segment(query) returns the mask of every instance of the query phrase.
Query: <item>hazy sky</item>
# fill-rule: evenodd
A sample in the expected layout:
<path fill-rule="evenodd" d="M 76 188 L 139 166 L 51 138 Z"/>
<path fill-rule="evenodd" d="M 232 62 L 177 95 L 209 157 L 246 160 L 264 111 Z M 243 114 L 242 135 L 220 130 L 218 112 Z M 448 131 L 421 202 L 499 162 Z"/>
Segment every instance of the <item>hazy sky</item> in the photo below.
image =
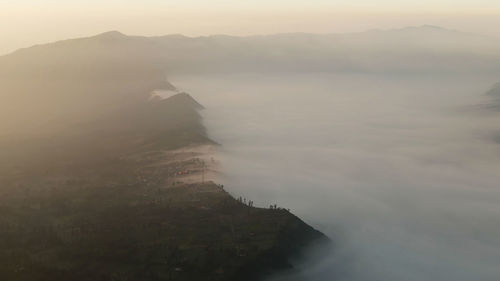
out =
<path fill-rule="evenodd" d="M 173 33 L 180 33 L 193 36 L 225 33 L 236 35 L 263 34 L 285 32 L 313 32 L 320 33 L 361 31 L 378 28 L 397 28 L 410 25 L 420 25 L 429 24 L 467 31 L 500 36 L 500 1 L 496 0 L 310 0 L 210 0 L 145 0 L 139 1 L 123 0 L 0 0 L 0 55 L 18 48 L 67 38 L 92 35 L 110 30 L 119 30 L 127 34 L 150 35 L 161 35 Z"/>

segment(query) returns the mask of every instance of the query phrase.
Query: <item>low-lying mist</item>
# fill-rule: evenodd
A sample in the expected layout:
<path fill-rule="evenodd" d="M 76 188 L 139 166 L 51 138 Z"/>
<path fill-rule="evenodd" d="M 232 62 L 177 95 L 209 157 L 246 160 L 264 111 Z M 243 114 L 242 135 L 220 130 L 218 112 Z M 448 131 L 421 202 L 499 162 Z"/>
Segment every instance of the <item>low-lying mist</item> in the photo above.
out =
<path fill-rule="evenodd" d="M 336 245 L 327 256 L 304 269 L 300 276 L 275 276 L 273 280 L 361 280 L 454 280 L 498 280 L 500 273 L 500 145 L 491 140 L 491 134 L 499 130 L 498 115 L 478 112 L 474 106 L 483 102 L 483 93 L 496 81 L 495 77 L 477 77 L 445 75 L 433 77 L 330 74 L 315 74 L 271 75 L 244 74 L 236 75 L 168 77 L 173 84 L 190 93 L 207 108 L 203 118 L 211 138 L 221 143 L 219 159 L 222 163 L 221 181 L 233 195 L 253 200 L 257 206 L 265 207 L 275 203 L 291 211 L 332 238 Z"/>

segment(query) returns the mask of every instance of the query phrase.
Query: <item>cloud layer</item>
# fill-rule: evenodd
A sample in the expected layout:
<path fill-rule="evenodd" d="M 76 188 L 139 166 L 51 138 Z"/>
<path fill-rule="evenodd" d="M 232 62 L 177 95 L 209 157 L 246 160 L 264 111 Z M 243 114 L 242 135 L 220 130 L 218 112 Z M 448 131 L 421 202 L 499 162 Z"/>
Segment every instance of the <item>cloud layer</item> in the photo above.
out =
<path fill-rule="evenodd" d="M 212 138 L 221 143 L 220 154 L 224 174 L 221 180 L 235 196 L 245 196 L 262 207 L 274 203 L 287 208 L 336 240 L 336 247 L 327 257 L 314 262 L 315 266 L 307 266 L 302 278 L 306 280 L 398 280 L 493 280 L 500 275 L 498 267 L 500 260 L 500 173 L 500 147 L 489 136 L 498 126 L 498 116 L 470 111 L 470 106 L 481 102 L 482 95 L 496 79 L 492 77 L 443 76 L 437 77 L 401 77 L 373 75 L 307 74 L 278 76 L 246 75 L 201 77 L 191 76 L 171 77 L 173 83 L 190 92 L 206 107 L 205 121 Z M 279 280 L 299 280 L 299 276 L 275 277 Z"/>

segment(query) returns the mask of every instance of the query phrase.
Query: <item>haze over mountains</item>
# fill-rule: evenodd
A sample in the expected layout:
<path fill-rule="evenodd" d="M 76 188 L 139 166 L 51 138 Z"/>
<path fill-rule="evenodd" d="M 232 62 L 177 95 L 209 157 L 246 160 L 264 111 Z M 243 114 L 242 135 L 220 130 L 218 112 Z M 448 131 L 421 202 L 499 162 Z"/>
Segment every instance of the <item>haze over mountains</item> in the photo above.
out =
<path fill-rule="evenodd" d="M 318 34 L 296 33 L 242 37 L 219 35 L 192 38 L 181 35 L 170 35 L 158 37 L 127 36 L 117 31 L 108 32 L 92 37 L 79 39 L 67 40 L 20 50 L 8 56 L 14 60 L 30 60 L 33 67 L 37 64 L 56 63 L 61 60 L 71 58 L 75 62 L 86 61 L 86 57 L 101 58 L 108 52 L 109 58 L 127 58 L 143 64 L 155 62 L 157 66 L 166 69 L 169 73 L 215 71 L 349 71 L 382 72 L 401 71 L 405 72 L 420 71 L 442 71 L 465 72 L 478 69 L 485 71 L 497 70 L 496 63 L 499 59 L 497 49 L 500 43 L 493 38 L 431 26 L 421 26 L 386 31 L 376 30 L 361 33 L 343 34 Z"/>
<path fill-rule="evenodd" d="M 199 106 L 188 94 L 178 94 L 167 101 L 151 97 L 154 90 L 166 90 L 173 94 L 186 90 L 208 108 L 205 117 L 210 136 L 222 144 L 222 155 L 228 164 L 225 172 L 233 191 L 267 205 L 281 201 L 334 238 L 338 247 L 318 268 L 311 266 L 304 280 L 330 280 L 334 274 L 341 280 L 496 280 L 500 237 L 498 201 L 499 163 L 498 114 L 463 111 L 484 101 L 494 109 L 500 88 L 496 85 L 485 95 L 493 83 L 500 81 L 500 42 L 492 38 L 431 26 L 421 26 L 390 30 L 376 30 L 351 34 L 312 34 L 298 33 L 242 37 L 219 35 L 193 38 L 180 35 L 153 37 L 129 36 L 113 31 L 91 37 L 67 40 L 28 48 L 0 57 L 0 101 L 0 124 L 1 148 L 17 148 L 2 161 L 9 166 L 20 155 L 42 149 L 41 163 L 55 151 L 70 161 L 74 155 L 63 153 L 81 145 L 67 140 L 82 140 L 83 145 L 96 144 L 92 157 L 114 146 L 117 140 L 134 140 L 120 145 L 146 145 L 154 148 L 156 143 L 210 142 L 200 122 Z M 177 113 L 178 105 L 190 109 Z"/>
<path fill-rule="evenodd" d="M 233 198 L 219 185 L 207 179 L 210 165 L 215 165 L 214 157 L 207 154 L 215 143 L 208 138 L 199 112 L 204 107 L 187 93 L 178 90 L 166 80 L 167 67 L 161 53 L 150 41 L 137 40 L 114 32 L 93 37 L 66 41 L 22 50 L 0 58 L 0 125 L 0 280 L 149 280 L 197 280 L 203 277 L 212 280 L 259 280 L 278 269 L 290 268 L 289 259 L 314 243 L 330 243 L 328 238 L 282 208 L 254 208 L 253 203 Z"/>
<path fill-rule="evenodd" d="M 158 89 L 175 89 L 164 79 L 165 75 L 201 73 L 274 72 L 351 72 L 397 74 L 428 73 L 490 73 L 500 70 L 499 43 L 487 37 L 430 26 L 423 26 L 384 31 L 377 30 L 352 34 L 309 34 L 299 33 L 262 36 L 238 37 L 221 35 L 191 38 L 180 35 L 170 35 L 158 37 L 127 36 L 116 31 L 104 33 L 93 37 L 67 40 L 28 48 L 0 57 L 0 98 L 9 102 L 0 104 L 0 128 L 4 135 L 11 130 L 23 131 L 32 133 L 76 121 L 83 122 L 111 111 L 124 109 L 131 104 L 145 100 L 151 91 Z"/>

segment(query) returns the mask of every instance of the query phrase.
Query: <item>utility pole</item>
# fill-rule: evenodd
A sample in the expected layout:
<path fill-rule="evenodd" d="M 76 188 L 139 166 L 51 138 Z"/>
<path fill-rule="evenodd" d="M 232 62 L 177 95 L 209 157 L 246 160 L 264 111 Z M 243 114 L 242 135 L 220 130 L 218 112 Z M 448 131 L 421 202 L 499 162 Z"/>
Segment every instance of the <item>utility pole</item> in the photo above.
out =
<path fill-rule="evenodd" d="M 205 169 L 205 164 L 203 161 L 202 175 L 202 183 L 204 183 Z"/>

